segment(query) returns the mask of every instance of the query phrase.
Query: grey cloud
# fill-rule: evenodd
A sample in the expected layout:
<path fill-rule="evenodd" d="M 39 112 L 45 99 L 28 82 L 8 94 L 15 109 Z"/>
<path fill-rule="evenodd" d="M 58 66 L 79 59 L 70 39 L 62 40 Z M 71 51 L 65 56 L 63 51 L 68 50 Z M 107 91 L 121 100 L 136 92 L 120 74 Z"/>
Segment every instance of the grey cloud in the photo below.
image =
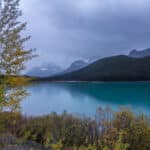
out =
<path fill-rule="evenodd" d="M 95 56 L 108 56 L 118 54 L 126 54 L 130 49 L 137 48 L 143 48 L 150 47 L 149 38 L 150 40 L 150 1 L 148 0 L 105 0 L 43 0 L 45 1 L 37 0 L 21 0 L 21 7 L 24 13 L 24 18 L 29 23 L 28 28 L 28 32 L 33 36 L 28 46 L 36 47 L 40 57 L 34 63 L 40 63 L 44 61 L 48 61 L 63 65 L 65 65 L 76 59 L 81 58 L 89 58 Z"/>

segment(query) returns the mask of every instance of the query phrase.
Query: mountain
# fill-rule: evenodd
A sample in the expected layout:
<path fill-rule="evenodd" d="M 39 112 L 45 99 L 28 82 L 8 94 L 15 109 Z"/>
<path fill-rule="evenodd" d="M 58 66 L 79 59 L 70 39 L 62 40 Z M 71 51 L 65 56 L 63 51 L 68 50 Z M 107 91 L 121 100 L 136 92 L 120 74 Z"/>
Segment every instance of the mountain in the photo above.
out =
<path fill-rule="evenodd" d="M 88 64 L 94 63 L 94 62 L 103 58 L 102 56 L 93 56 L 88 59 Z"/>
<path fill-rule="evenodd" d="M 53 76 L 54 77 L 43 78 L 40 80 L 59 81 L 133 81 L 150 80 L 150 55 L 149 57 L 139 58 L 134 58 L 122 55 L 118 55 L 120 56 L 114 56 L 101 59 L 77 71 L 75 71 L 61 75 Z"/>
<path fill-rule="evenodd" d="M 128 56 L 138 58 L 150 56 L 150 48 L 142 50 L 141 51 L 133 50 L 130 52 Z"/>
<path fill-rule="evenodd" d="M 42 65 L 38 67 L 34 67 L 25 74 L 29 76 L 40 77 L 46 77 L 55 75 L 61 72 L 62 72 L 62 71 L 61 67 L 58 66 L 54 64 L 44 64 L 46 65 Z"/>
<path fill-rule="evenodd" d="M 78 60 L 74 62 L 73 62 L 68 69 L 65 70 L 64 73 L 67 73 L 79 70 L 79 69 L 83 68 L 89 64 L 83 60 Z"/>

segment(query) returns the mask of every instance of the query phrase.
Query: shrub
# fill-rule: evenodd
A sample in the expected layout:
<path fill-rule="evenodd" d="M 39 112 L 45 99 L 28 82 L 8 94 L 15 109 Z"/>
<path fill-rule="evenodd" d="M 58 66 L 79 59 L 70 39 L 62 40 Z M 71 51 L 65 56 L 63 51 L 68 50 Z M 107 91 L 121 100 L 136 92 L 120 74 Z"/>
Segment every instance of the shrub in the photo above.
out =
<path fill-rule="evenodd" d="M 55 112 L 49 115 L 40 117 L 25 117 L 18 113 L 10 113 L 6 112 L 4 113 L 0 113 L 0 133 L 5 134 L 11 134 L 16 137 L 25 141 L 32 141 L 38 143 L 42 145 L 46 148 L 49 148 L 53 150 L 149 150 L 150 144 L 150 120 L 142 114 L 138 114 L 138 115 L 127 109 L 122 109 L 122 111 L 116 112 L 110 114 L 110 110 L 106 109 L 99 109 L 99 116 L 96 117 L 96 119 L 84 118 L 76 117 L 72 115 L 65 112 L 61 115 L 57 115 Z"/>

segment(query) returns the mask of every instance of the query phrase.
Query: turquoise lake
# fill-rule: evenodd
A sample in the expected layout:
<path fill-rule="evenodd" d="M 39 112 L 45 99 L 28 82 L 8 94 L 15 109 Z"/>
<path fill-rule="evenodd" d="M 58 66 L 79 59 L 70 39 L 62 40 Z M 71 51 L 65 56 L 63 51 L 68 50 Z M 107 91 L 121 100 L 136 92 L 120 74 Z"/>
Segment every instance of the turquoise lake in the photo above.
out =
<path fill-rule="evenodd" d="M 121 106 L 127 106 L 132 108 L 136 112 L 143 112 L 146 114 L 150 115 L 150 82 L 118 82 L 120 83 L 115 82 L 83 83 L 57 83 L 45 82 L 43 83 L 35 83 L 27 87 L 27 89 L 30 94 L 22 103 L 22 108 L 23 114 L 28 115 L 36 116 L 37 115 L 43 115 L 48 114 L 54 112 L 61 113 L 65 111 L 72 113 L 76 115 L 94 116 L 97 108 L 100 107 L 106 107 L 108 106 L 117 111 Z"/>

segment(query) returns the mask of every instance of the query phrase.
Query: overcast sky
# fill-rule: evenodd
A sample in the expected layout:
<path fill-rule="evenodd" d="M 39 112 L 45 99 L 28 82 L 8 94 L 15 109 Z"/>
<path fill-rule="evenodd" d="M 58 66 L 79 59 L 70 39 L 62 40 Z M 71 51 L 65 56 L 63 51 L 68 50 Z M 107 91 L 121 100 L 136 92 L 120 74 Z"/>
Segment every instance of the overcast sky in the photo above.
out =
<path fill-rule="evenodd" d="M 27 33 L 33 36 L 29 43 L 28 41 L 27 47 L 36 48 L 39 55 L 39 57 L 32 61 L 32 65 L 36 65 L 42 63 L 51 62 L 65 66 L 75 60 L 83 58 L 85 59 L 97 57 L 101 57 L 119 54 L 126 54 L 132 49 L 141 49 L 145 48 L 150 47 L 150 0 L 21 0 L 21 8 L 23 11 L 23 20 L 27 21 L 28 24 Z"/>

